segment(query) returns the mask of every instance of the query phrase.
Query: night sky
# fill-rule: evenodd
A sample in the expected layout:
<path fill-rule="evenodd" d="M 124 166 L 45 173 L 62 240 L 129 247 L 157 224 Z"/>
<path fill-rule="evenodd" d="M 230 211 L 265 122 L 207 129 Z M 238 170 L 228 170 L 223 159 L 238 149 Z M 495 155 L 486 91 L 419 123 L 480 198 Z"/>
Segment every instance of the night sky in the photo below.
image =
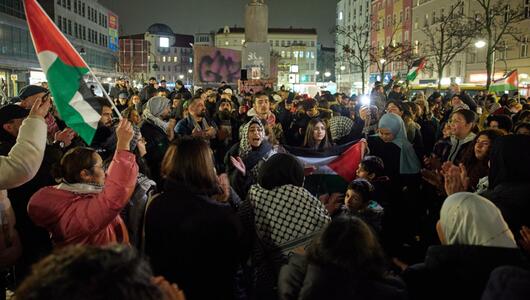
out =
<path fill-rule="evenodd" d="M 250 0 L 148 0 L 100 0 L 98 1 L 119 15 L 121 35 L 144 33 L 152 23 L 164 23 L 170 26 L 175 33 L 190 34 L 201 32 L 217 31 L 220 27 L 237 25 L 242 27 L 244 23 L 244 7 Z M 299 28 L 317 28 L 318 40 L 328 47 L 333 46 L 333 37 L 329 32 L 335 24 L 336 0 L 265 0 L 269 8 L 269 27 L 287 27 L 291 26 Z"/>

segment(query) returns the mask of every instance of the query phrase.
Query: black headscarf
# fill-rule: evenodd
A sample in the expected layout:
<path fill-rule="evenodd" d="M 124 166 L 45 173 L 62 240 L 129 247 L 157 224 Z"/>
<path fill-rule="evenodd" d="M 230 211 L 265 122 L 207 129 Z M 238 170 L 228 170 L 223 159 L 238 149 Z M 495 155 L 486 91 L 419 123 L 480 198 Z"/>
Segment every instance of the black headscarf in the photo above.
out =
<path fill-rule="evenodd" d="M 493 189 L 498 185 L 502 183 L 513 183 L 530 182 L 530 136 L 522 135 L 508 135 L 497 138 L 494 143 L 490 155 L 490 170 L 488 179 L 489 181 L 489 189 Z"/>
<path fill-rule="evenodd" d="M 297 158 L 290 154 L 282 153 L 277 153 L 269 158 L 259 169 L 258 182 L 260 186 L 268 190 L 271 190 L 277 187 L 289 184 L 300 187 L 303 185 L 304 177 L 304 172 L 302 164 L 298 160 Z"/>

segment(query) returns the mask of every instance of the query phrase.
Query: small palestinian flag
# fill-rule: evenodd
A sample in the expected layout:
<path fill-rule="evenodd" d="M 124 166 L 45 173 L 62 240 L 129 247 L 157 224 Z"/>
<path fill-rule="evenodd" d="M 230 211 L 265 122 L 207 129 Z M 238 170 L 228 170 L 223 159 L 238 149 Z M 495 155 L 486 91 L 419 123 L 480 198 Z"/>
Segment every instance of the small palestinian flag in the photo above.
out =
<path fill-rule="evenodd" d="M 45 74 L 57 109 L 62 120 L 77 133 L 86 143 L 90 145 L 95 134 L 100 117 L 100 106 L 95 99 L 84 81 L 83 76 L 89 73 L 89 68 L 87 64 L 38 3 L 34 0 L 24 0 L 25 14 L 39 62 Z"/>
<path fill-rule="evenodd" d="M 410 81 L 414 81 L 417 76 L 421 70 L 425 68 L 426 62 L 426 58 L 424 57 L 414 61 L 414 62 L 411 69 L 407 75 L 407 80 Z"/>
<path fill-rule="evenodd" d="M 496 93 L 498 92 L 503 93 L 506 91 L 514 91 L 518 90 L 518 74 L 517 70 L 513 70 L 508 73 L 502 78 L 494 81 L 490 86 L 489 90 Z"/>

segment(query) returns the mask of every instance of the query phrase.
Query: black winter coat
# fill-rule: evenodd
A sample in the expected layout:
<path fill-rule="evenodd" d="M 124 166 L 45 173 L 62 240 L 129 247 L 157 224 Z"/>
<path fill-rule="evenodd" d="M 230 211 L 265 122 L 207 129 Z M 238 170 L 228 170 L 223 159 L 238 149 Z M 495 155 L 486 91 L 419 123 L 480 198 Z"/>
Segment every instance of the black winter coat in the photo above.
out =
<path fill-rule="evenodd" d="M 481 195 L 493 202 L 498 207 L 510 229 L 516 238 L 517 241 L 520 237 L 520 230 L 523 225 L 530 226 L 530 185 L 527 183 L 510 183 L 506 182 L 498 185 L 492 190 L 488 190 Z"/>
<path fill-rule="evenodd" d="M 291 257 L 289 264 L 282 267 L 279 278 L 279 300 L 309 300 L 311 299 L 320 300 L 324 299 L 329 300 L 347 300 L 352 299 L 361 300 L 376 299 L 380 300 L 391 299 L 407 299 L 405 286 L 400 280 L 393 278 L 387 278 L 378 280 L 358 278 L 341 270 L 331 267 L 324 267 L 309 263 L 305 257 L 296 255 Z"/>
<path fill-rule="evenodd" d="M 247 255 L 241 223 L 231 206 L 218 203 L 211 199 L 204 193 L 192 190 L 187 186 L 175 181 L 168 181 L 165 185 L 164 192 L 152 200 L 146 211 L 145 236 L 145 251 L 149 258 L 155 274 L 163 276 L 169 281 L 176 283 L 185 292 L 187 300 L 202 299 L 234 299 L 235 275 L 241 259 Z"/>
<path fill-rule="evenodd" d="M 402 275 L 407 285 L 411 299 L 480 299 L 492 270 L 503 265 L 523 266 L 527 262 L 518 248 L 507 248 L 461 245 L 451 245 L 449 246 L 431 246 L 428 250 L 424 262 L 407 268 Z"/>

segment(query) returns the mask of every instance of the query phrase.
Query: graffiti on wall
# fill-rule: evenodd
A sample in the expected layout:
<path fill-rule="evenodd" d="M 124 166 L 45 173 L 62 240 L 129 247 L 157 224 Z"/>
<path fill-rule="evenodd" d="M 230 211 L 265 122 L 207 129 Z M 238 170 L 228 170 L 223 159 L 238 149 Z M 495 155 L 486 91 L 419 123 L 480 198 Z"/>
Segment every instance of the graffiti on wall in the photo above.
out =
<path fill-rule="evenodd" d="M 223 82 L 235 84 L 240 79 L 241 65 L 241 52 L 236 50 L 216 48 L 214 47 L 204 47 L 196 46 L 194 49 L 194 67 L 195 71 L 194 76 L 194 82 L 201 84 L 215 84 Z"/>

